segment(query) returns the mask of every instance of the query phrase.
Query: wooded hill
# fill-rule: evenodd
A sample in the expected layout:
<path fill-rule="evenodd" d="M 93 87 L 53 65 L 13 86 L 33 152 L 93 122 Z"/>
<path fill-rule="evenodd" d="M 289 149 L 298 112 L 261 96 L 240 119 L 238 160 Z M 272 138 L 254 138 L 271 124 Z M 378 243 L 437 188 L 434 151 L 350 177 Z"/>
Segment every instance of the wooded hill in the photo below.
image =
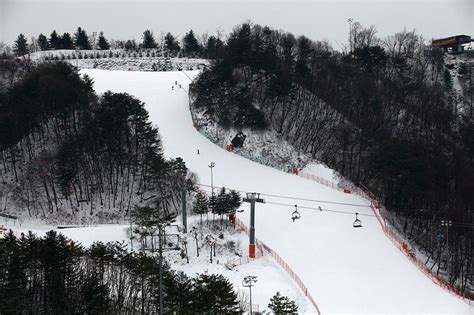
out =
<path fill-rule="evenodd" d="M 0 95 L 0 150 L 1 154 L 0 175 L 0 205 L 2 211 L 10 213 L 25 211 L 30 215 L 68 222 L 111 222 L 128 216 L 135 206 L 149 206 L 158 207 L 167 214 L 174 212 L 180 207 L 181 189 L 192 189 L 193 184 L 183 160 L 179 158 L 168 160 L 164 159 L 157 129 L 151 126 L 143 103 L 128 94 L 107 92 L 99 97 L 93 91 L 93 82 L 86 76 L 82 78 L 74 67 L 64 63 L 39 65 L 31 70 L 16 84 Z"/>
<path fill-rule="evenodd" d="M 357 185 L 363 184 L 381 200 L 390 212 L 389 220 L 414 244 L 426 254 L 429 267 L 447 276 L 448 280 L 466 292 L 472 291 L 474 282 L 473 250 L 474 162 L 474 118 L 471 104 L 465 96 L 472 94 L 473 88 L 468 85 L 467 63 L 460 63 L 456 73 L 464 93 L 458 96 L 453 88 L 453 67 L 446 64 L 444 52 L 424 46 L 422 37 L 412 32 L 403 31 L 383 40 L 376 38 L 376 27 L 365 28 L 356 22 L 352 27 L 350 51 L 345 53 L 334 51 L 326 42 L 314 42 L 307 38 L 248 23 L 236 27 L 225 44 L 225 49 L 215 59 L 212 67 L 203 73 L 192 87 L 195 110 L 201 111 L 224 127 L 263 129 L 272 128 L 302 153 L 309 153 L 315 158 L 326 163 Z M 441 220 L 450 220 L 454 223 L 449 229 L 449 239 Z"/>
<path fill-rule="evenodd" d="M 238 295 L 229 281 L 223 275 L 202 273 L 191 278 L 182 272 L 173 271 L 165 262 L 162 268 L 162 289 L 163 301 L 160 305 L 160 266 L 158 257 L 136 252 L 127 252 L 125 244 L 117 242 L 104 244 L 99 241 L 87 248 L 51 230 L 43 237 L 38 237 L 31 233 L 18 238 L 9 232 L 4 239 L 0 239 L 0 283 L 0 313 L 7 314 L 158 314 L 161 305 L 164 314 L 234 314 L 240 311 Z"/>

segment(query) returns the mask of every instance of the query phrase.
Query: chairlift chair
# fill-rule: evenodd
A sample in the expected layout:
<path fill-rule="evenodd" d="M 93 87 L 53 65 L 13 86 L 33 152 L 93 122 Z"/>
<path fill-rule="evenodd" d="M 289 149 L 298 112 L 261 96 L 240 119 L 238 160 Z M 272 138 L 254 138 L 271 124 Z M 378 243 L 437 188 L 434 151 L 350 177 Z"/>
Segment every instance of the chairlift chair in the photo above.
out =
<path fill-rule="evenodd" d="M 354 222 L 353 221 L 353 226 L 354 228 L 358 228 L 362 227 L 362 223 L 361 222 L 358 218 L 358 213 L 356 213 L 356 218 Z"/>
<path fill-rule="evenodd" d="M 295 205 L 295 210 L 292 214 L 291 219 L 294 223 L 295 221 L 296 220 L 301 218 L 301 216 L 297 209 L 297 205 Z"/>

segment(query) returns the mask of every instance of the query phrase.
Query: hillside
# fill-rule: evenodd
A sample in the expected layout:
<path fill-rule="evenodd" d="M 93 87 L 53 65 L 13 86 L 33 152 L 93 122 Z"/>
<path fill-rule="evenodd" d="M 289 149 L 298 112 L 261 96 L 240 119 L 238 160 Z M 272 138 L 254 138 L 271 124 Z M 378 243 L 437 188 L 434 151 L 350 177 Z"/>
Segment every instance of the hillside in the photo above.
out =
<path fill-rule="evenodd" d="M 474 122 L 472 114 L 472 91 L 467 70 L 472 60 L 467 57 L 446 55 L 441 51 L 425 46 L 422 37 L 413 32 L 404 31 L 382 39 L 376 38 L 371 28 L 364 28 L 359 24 L 354 28 L 350 52 L 342 53 L 333 50 L 323 42 L 314 42 L 305 37 L 244 22 L 235 28 L 226 43 L 225 52 L 191 87 L 193 103 L 192 109 L 224 128 L 249 129 L 256 133 L 275 132 L 282 139 L 294 147 L 297 152 L 323 162 L 382 202 L 388 210 L 386 218 L 407 240 L 427 257 L 425 264 L 452 284 L 469 294 L 473 292 L 472 274 L 474 270 L 472 248 L 474 222 L 473 213 L 474 152 L 472 138 Z M 448 232 L 444 225 L 446 221 L 453 222 Z"/>
<path fill-rule="evenodd" d="M 105 223 L 116 222 L 130 216 L 136 206 L 156 205 L 165 213 L 174 213 L 181 207 L 181 189 L 193 190 L 193 185 L 183 160 L 179 158 L 164 160 L 158 130 L 150 125 L 144 103 L 125 93 L 105 93 L 99 97 L 92 91 L 93 81 L 86 77 L 82 78 L 73 67 L 64 63 L 42 64 L 28 72 L 25 77 L 0 97 L 0 150 L 2 157 L 0 191 L 0 211 L 9 214 L 42 218 L 53 222 L 70 223 Z"/>
<path fill-rule="evenodd" d="M 266 204 L 257 204 L 256 219 L 256 236 L 280 254 L 302 279 L 324 313 L 342 312 L 381 313 L 389 311 L 397 313 L 470 313 L 472 309 L 468 304 L 437 286 L 414 266 L 384 235 L 366 200 L 352 194 L 345 194 L 314 182 L 255 163 L 216 146 L 193 128 L 186 90 L 170 88 L 177 82 L 185 89 L 190 81 L 183 72 L 154 73 L 89 70 L 82 70 L 94 79 L 96 92 L 115 91 L 125 91 L 143 101 L 152 121 L 159 126 L 165 157 L 182 156 L 190 169 L 198 175 L 200 184 L 209 185 L 212 179 L 208 165 L 211 161 L 215 162 L 213 181 L 215 187 L 223 186 L 240 190 L 261 192 Z M 300 208 L 301 219 L 292 223 L 290 219 L 296 202 Z M 363 229 L 355 229 L 351 226 L 355 218 L 355 212 L 359 213 L 363 223 Z M 238 215 L 248 225 L 248 204 L 244 204 L 245 213 Z M 298 201 L 290 201 L 276 196 L 297 196 Z M 199 72 L 186 73 L 193 79 Z M 325 204 L 324 201 L 332 201 L 338 204 Z M 319 204 L 324 210 L 315 211 Z"/>

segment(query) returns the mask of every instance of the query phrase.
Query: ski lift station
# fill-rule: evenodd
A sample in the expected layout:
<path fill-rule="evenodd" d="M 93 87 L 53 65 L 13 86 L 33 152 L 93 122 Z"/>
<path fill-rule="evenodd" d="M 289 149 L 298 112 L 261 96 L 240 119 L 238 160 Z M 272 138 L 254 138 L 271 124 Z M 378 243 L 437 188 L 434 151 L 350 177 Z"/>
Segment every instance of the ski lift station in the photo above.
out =
<path fill-rule="evenodd" d="M 444 50 L 446 52 L 458 53 L 462 53 L 463 52 L 465 47 L 462 45 L 470 44 L 472 40 L 470 36 L 466 35 L 454 35 L 456 36 L 446 37 L 447 38 L 433 39 L 432 42 L 432 47 L 435 48 L 440 48 Z"/>

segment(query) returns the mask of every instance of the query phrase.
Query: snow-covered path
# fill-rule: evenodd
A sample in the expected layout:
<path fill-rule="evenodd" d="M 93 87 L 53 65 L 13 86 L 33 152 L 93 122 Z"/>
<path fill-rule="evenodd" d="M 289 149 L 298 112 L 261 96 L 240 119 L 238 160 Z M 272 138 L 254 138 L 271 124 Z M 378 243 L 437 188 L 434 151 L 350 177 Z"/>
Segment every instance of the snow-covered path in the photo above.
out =
<path fill-rule="evenodd" d="M 361 216 L 363 228 L 355 229 L 351 226 L 355 216 L 323 211 L 300 209 L 301 219 L 293 223 L 290 219 L 296 201 L 269 196 L 262 196 L 268 203 L 256 205 L 256 236 L 277 251 L 299 275 L 314 297 L 322 313 L 425 313 L 474 314 L 474 308 L 437 286 L 421 272 L 386 238 L 375 217 Z M 166 156 L 183 158 L 190 169 L 199 175 L 201 183 L 210 185 L 210 161 L 215 162 L 214 172 L 214 186 L 219 186 L 274 195 L 294 196 L 309 199 L 326 200 L 367 206 L 368 202 L 360 197 L 336 191 L 313 182 L 250 161 L 214 145 L 194 129 L 189 111 L 187 90 L 190 80 L 181 72 L 132 72 L 93 70 L 81 70 L 93 78 L 98 94 L 107 90 L 129 93 L 144 101 L 152 122 L 158 126 Z M 299 206 L 303 206 L 372 214 L 369 207 L 297 201 Z M 239 215 L 242 222 L 249 223 L 249 206 L 244 204 L 246 211 Z M 183 88 L 171 89 L 176 80 Z M 274 202 L 290 204 L 286 206 L 270 204 Z M 186 72 L 194 78 L 199 72 Z"/>

